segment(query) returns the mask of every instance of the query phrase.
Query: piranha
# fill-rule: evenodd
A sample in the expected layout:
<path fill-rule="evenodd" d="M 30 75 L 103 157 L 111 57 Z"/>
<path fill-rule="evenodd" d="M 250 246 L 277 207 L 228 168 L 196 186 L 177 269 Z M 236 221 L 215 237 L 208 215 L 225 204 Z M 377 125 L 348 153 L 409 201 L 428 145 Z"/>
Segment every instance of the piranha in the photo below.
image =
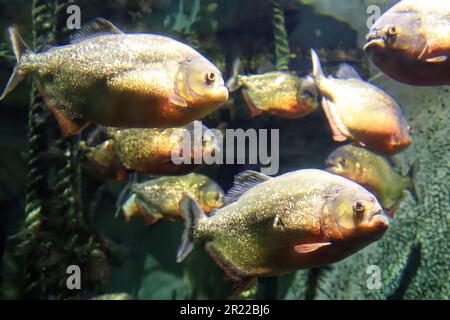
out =
<path fill-rule="evenodd" d="M 198 120 L 188 125 L 178 128 L 121 129 L 109 127 L 103 129 L 108 139 L 96 147 L 88 147 L 84 141 L 79 148 L 84 152 L 87 158 L 104 178 L 117 180 L 121 182 L 126 180 L 132 172 L 148 176 L 181 175 L 191 172 L 198 166 L 194 164 L 196 152 L 203 154 L 214 155 L 220 148 L 217 138 L 211 130 L 209 135 L 196 133 L 194 128 L 199 127 L 202 133 L 207 129 Z M 184 158 L 184 146 L 186 136 L 189 140 L 190 153 L 189 157 L 190 163 L 175 164 L 172 159 L 172 153 L 179 150 L 177 155 Z"/>
<path fill-rule="evenodd" d="M 350 145 L 346 145 L 338 148 L 328 156 L 326 161 L 327 171 L 350 179 L 363 186 L 375 194 L 380 202 L 384 209 L 388 210 L 389 215 L 392 216 L 398 207 L 403 197 L 404 190 L 409 189 L 417 201 L 419 197 L 414 181 L 415 173 L 417 169 L 417 165 L 413 165 L 408 176 L 404 176 L 395 171 L 389 161 L 382 157 L 365 149 Z"/>
<path fill-rule="evenodd" d="M 317 108 L 317 100 L 314 83 L 311 77 L 301 78 L 288 72 L 274 71 L 256 75 L 239 75 L 240 63 L 238 58 L 233 67 L 233 77 L 227 81 L 227 86 L 231 92 L 235 91 L 241 88 L 243 96 L 253 118 L 254 117 L 266 113 L 291 119 L 296 119 L 306 116 Z"/>
<path fill-rule="evenodd" d="M 393 155 L 407 148 L 412 142 L 410 134 L 411 128 L 401 109 L 394 99 L 378 88 L 362 80 L 356 71 L 350 66 L 345 64 L 341 65 L 337 74 L 337 78 L 331 77 L 325 77 L 317 53 L 311 49 L 313 65 L 313 74 L 318 91 L 321 96 L 321 104 L 330 125 L 334 141 L 341 142 L 350 140 L 355 144 L 386 155 Z"/>
<path fill-rule="evenodd" d="M 390 219 L 383 211 L 375 196 L 356 183 L 343 177 L 322 170 L 306 169 L 288 173 L 274 178 L 252 171 L 246 171 L 236 176 L 234 184 L 225 197 L 225 206 L 212 212 L 208 218 L 197 202 L 188 195 L 184 196 L 180 205 L 182 214 L 185 219 L 185 229 L 177 258 L 178 263 L 183 261 L 193 248 L 193 241 L 201 239 L 206 240 L 206 250 L 232 281 L 236 290 L 243 290 L 253 284 L 255 277 L 280 275 L 294 270 L 322 266 L 339 261 L 381 238 L 388 228 Z"/>
<path fill-rule="evenodd" d="M 198 203 L 203 212 L 209 213 L 213 210 L 223 206 L 224 198 L 224 193 L 220 186 L 210 178 L 200 174 L 192 173 L 184 176 L 174 177 L 164 177 L 135 184 L 131 186 L 131 195 L 122 207 L 125 219 L 128 222 L 133 216 L 139 216 L 143 218 L 146 225 L 151 225 L 162 219 L 173 221 L 178 220 L 182 218 L 180 211 L 180 203 L 184 194 L 188 195 Z"/>
<path fill-rule="evenodd" d="M 380 17 L 372 27 L 367 37 L 367 41 L 364 50 L 373 62 L 378 67 L 388 76 L 400 82 L 412 85 L 423 86 L 450 85 L 450 0 L 435 0 L 431 1 L 417 0 L 404 0 L 399 2 Z"/>
<path fill-rule="evenodd" d="M 4 98 L 25 76 L 34 75 L 38 78 L 38 86 L 49 108 L 54 114 L 65 136 L 73 135 L 79 132 L 91 122 L 105 126 L 133 128 L 163 128 L 181 126 L 203 117 L 214 111 L 227 101 L 228 95 L 221 73 L 214 65 L 191 47 L 167 37 L 153 34 L 125 34 L 108 21 L 103 19 L 98 19 L 80 30 L 69 45 L 52 48 L 46 52 L 34 53 L 26 45 L 15 28 L 9 28 L 10 37 L 17 61 L 17 65 L 0 99 Z"/>

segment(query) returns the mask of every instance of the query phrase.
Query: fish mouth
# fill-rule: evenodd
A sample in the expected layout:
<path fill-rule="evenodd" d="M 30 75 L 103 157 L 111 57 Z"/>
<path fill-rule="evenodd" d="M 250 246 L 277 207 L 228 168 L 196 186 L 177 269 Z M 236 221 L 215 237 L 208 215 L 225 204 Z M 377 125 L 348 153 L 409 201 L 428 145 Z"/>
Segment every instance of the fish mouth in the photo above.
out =
<path fill-rule="evenodd" d="M 391 218 L 381 209 L 377 211 L 376 211 L 373 213 L 368 217 L 369 223 L 369 225 L 374 226 L 378 226 L 383 228 L 386 229 L 388 228 L 391 222 Z"/>
<path fill-rule="evenodd" d="M 386 48 L 386 44 L 383 38 L 370 38 L 369 36 L 368 41 L 363 48 L 365 52 L 366 51 L 372 48 L 377 48 L 382 49 Z"/>
<path fill-rule="evenodd" d="M 212 101 L 216 103 L 223 104 L 227 101 L 228 101 L 229 96 L 229 92 L 228 88 L 224 85 L 220 84 L 222 85 L 217 86 L 212 93 L 211 97 Z"/>

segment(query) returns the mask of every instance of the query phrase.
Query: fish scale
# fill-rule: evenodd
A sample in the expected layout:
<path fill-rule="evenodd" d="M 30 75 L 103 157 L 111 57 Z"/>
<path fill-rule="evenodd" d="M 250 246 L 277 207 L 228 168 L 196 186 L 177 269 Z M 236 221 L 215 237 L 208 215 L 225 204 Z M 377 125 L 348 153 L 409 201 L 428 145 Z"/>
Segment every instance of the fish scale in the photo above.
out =
<path fill-rule="evenodd" d="M 144 218 L 144 222 L 148 225 L 155 224 L 159 219 L 176 220 L 182 218 L 179 209 L 179 204 L 184 194 L 188 194 L 198 201 L 205 212 L 208 212 L 223 205 L 223 191 L 215 182 L 206 176 L 200 174 L 192 173 L 187 175 L 176 177 L 163 177 L 156 179 L 134 184 L 131 187 L 132 194 L 122 207 L 125 218 L 128 222 L 132 217 L 137 216 Z"/>

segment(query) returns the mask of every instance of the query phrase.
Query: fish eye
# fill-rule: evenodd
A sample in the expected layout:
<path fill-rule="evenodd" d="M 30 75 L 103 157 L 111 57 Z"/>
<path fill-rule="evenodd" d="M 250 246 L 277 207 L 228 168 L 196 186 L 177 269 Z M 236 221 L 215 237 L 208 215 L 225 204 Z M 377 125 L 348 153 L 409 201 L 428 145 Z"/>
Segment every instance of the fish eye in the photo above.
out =
<path fill-rule="evenodd" d="M 341 165 L 346 165 L 346 159 L 344 158 L 340 158 L 340 161 L 339 161 Z"/>
<path fill-rule="evenodd" d="M 206 82 L 209 83 L 213 83 L 216 79 L 216 74 L 213 72 L 209 72 L 208 74 L 207 72 L 206 78 Z"/>
<path fill-rule="evenodd" d="M 215 201 L 219 201 L 220 199 L 220 194 L 219 193 L 215 193 L 214 198 Z"/>
<path fill-rule="evenodd" d="M 365 208 L 365 206 L 363 202 L 359 201 L 355 201 L 353 204 L 353 209 L 354 213 L 360 214 L 364 212 Z"/>

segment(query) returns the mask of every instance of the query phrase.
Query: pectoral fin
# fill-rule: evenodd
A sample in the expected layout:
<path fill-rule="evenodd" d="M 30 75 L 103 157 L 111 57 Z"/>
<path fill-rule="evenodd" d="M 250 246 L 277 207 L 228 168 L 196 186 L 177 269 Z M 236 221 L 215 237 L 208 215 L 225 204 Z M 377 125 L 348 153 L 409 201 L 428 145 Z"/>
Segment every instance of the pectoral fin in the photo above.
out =
<path fill-rule="evenodd" d="M 447 61 L 448 57 L 446 56 L 436 56 L 438 57 L 434 57 L 426 59 L 427 62 L 432 63 L 441 63 Z"/>
<path fill-rule="evenodd" d="M 226 278 L 230 281 L 233 292 L 237 294 L 241 292 L 250 288 L 256 284 L 256 277 L 243 276 L 242 272 L 228 263 L 219 252 L 217 252 L 211 244 L 206 244 L 205 249 L 216 265 L 224 271 Z"/>
<path fill-rule="evenodd" d="M 8 82 L 8 83 L 0 97 L 0 100 L 4 99 L 7 94 L 12 91 L 25 76 L 20 70 L 19 66 L 22 56 L 28 51 L 30 51 L 29 47 L 25 43 L 18 32 L 13 26 L 8 29 L 10 35 L 10 39 L 17 62 L 17 64 Z"/>
<path fill-rule="evenodd" d="M 180 107 L 186 108 L 188 105 L 186 101 L 181 97 L 180 96 L 175 94 L 171 94 L 169 97 L 169 100 L 171 103 Z"/>
<path fill-rule="evenodd" d="M 243 94 L 243 96 L 247 106 L 250 112 L 250 116 L 252 117 L 256 117 L 262 114 L 263 112 L 262 110 L 258 109 L 248 95 L 248 94 L 244 89 Z"/>
<path fill-rule="evenodd" d="M 301 254 L 305 253 L 309 253 L 315 251 L 320 248 L 332 244 L 329 242 L 325 242 L 323 243 L 315 243 L 299 245 L 295 246 L 294 249 L 296 252 Z"/>
<path fill-rule="evenodd" d="M 80 132 L 89 125 L 88 121 L 81 118 L 74 118 L 67 114 L 64 109 L 59 107 L 55 104 L 51 102 L 48 102 L 47 105 L 54 115 L 57 121 L 64 136 L 66 137 L 74 135 Z"/>
<path fill-rule="evenodd" d="M 332 131 L 333 139 L 337 142 L 343 142 L 347 140 L 350 135 L 347 129 L 336 114 L 335 105 L 330 101 L 324 97 L 322 99 L 322 107 L 328 120 L 330 127 Z"/>
<path fill-rule="evenodd" d="M 392 207 L 388 209 L 386 208 L 385 210 L 387 214 L 390 218 L 393 218 L 398 209 L 399 209 L 404 197 L 403 197 L 397 201 Z"/>
<path fill-rule="evenodd" d="M 433 56 L 432 52 L 435 52 L 436 47 L 437 43 L 428 43 L 424 48 L 420 55 L 419 54 L 419 59 L 430 63 L 441 63 L 447 61 L 448 57 L 449 56 L 444 55 L 438 56 Z"/>

